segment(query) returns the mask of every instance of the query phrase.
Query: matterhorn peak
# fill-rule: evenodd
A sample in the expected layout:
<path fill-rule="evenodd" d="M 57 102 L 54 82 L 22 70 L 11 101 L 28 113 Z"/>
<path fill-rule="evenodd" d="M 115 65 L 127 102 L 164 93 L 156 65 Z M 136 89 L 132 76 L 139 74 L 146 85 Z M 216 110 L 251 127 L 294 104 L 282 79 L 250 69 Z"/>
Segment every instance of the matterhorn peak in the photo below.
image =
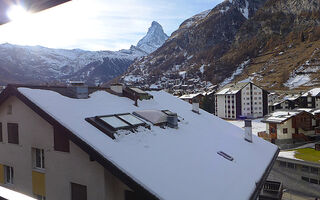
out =
<path fill-rule="evenodd" d="M 158 22 L 154 21 L 151 23 L 151 27 L 149 27 L 147 34 L 138 42 L 137 47 L 144 51 L 148 53 L 151 53 L 161 46 L 162 46 L 164 42 L 168 39 L 168 36 L 164 33 L 163 28 Z"/>

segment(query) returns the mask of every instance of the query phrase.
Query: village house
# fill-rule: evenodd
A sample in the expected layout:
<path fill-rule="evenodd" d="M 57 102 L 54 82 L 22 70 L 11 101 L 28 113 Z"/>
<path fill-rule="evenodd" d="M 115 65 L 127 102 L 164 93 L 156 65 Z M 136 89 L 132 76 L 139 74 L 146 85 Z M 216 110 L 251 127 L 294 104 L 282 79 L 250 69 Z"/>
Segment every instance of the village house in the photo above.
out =
<path fill-rule="evenodd" d="M 320 107 L 320 88 L 314 88 L 304 93 L 299 99 L 299 107 L 302 108 L 308 108 L 319 109 Z"/>
<path fill-rule="evenodd" d="M 268 92 L 259 87 L 251 82 L 244 82 L 246 83 L 229 84 L 225 86 L 221 89 L 215 94 L 215 115 L 221 118 L 227 119 L 248 118 L 257 118 L 262 117 L 268 113 Z"/>
<path fill-rule="evenodd" d="M 190 103 L 190 104 L 194 103 L 198 103 L 202 102 L 204 95 L 200 93 L 197 93 L 193 94 L 185 94 L 179 97 L 181 99 L 185 101 Z"/>
<path fill-rule="evenodd" d="M 284 97 L 280 100 L 276 100 L 271 103 L 272 102 L 269 102 L 268 107 L 269 113 L 273 112 L 277 110 L 292 110 L 299 107 L 299 99 L 300 95 L 288 95 Z"/>
<path fill-rule="evenodd" d="M 192 111 L 191 105 L 163 91 L 152 91 L 147 93 L 154 98 L 141 99 L 132 94 L 128 95 L 124 91 L 145 95 L 141 91 L 126 89 L 118 85 L 108 88 L 87 87 L 80 85 L 66 87 L 10 85 L 0 94 L 0 186 L 40 199 L 53 200 L 112 200 L 159 199 L 173 200 L 180 199 L 189 200 L 200 199 L 257 199 L 262 188 L 279 152 L 278 147 L 253 135 L 251 131 L 246 132 L 235 126 L 202 110 L 197 113 Z"/>
<path fill-rule="evenodd" d="M 281 151 L 273 168 L 267 180 L 279 181 L 283 184 L 285 188 L 291 191 L 297 192 L 313 199 L 320 197 L 320 144 L 312 144 L 287 151 Z"/>
<path fill-rule="evenodd" d="M 295 144 L 309 142 L 317 139 L 319 135 L 316 132 L 317 123 L 318 123 L 314 117 L 313 113 L 309 112 L 312 110 L 300 109 L 294 110 L 286 110 L 276 111 L 272 113 L 265 117 L 265 119 L 261 121 L 266 123 L 266 132 L 257 133 L 259 136 L 276 144 L 280 146 L 289 148 L 291 146 Z"/>

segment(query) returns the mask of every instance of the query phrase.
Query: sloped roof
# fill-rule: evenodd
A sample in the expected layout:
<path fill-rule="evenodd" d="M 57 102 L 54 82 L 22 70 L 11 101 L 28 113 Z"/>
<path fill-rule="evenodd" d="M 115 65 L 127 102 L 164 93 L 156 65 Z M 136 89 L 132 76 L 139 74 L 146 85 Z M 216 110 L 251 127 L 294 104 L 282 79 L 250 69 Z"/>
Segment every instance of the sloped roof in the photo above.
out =
<path fill-rule="evenodd" d="M 240 90 L 250 83 L 251 82 L 240 82 L 236 84 L 228 84 L 226 85 L 215 94 L 217 95 L 234 94 L 238 93 Z"/>
<path fill-rule="evenodd" d="M 151 92 L 155 99 L 139 101 L 138 107 L 134 106 L 132 100 L 124 97 L 119 97 L 103 91 L 94 92 L 88 99 L 74 99 L 63 96 L 55 92 L 46 90 L 23 88 L 17 88 L 19 98 L 40 110 L 41 115 L 54 120 L 70 131 L 74 135 L 73 139 L 79 139 L 78 143 L 84 145 L 86 150 L 93 149 L 96 154 L 101 156 L 105 160 L 97 159 L 99 163 L 112 165 L 112 172 L 119 170 L 126 176 L 121 176 L 119 180 L 130 179 L 126 184 L 136 183 L 149 192 L 157 199 L 166 199 L 170 200 L 183 199 L 188 200 L 201 199 L 246 199 L 253 198 L 260 190 L 263 182 L 266 178 L 278 153 L 278 147 L 253 135 L 253 143 L 245 142 L 243 130 L 229 123 L 202 110 L 200 115 L 192 112 L 189 104 L 163 91 Z M 155 126 L 151 126 L 151 130 L 142 128 L 136 133 L 121 131 L 114 141 L 86 121 L 85 118 L 100 115 L 105 115 L 132 112 L 142 110 L 153 110 L 169 110 L 177 113 L 181 119 L 178 129 L 162 128 Z M 221 150 L 234 158 L 232 162 L 217 154 Z M 4 100 L 3 95 L 0 99 Z"/>
<path fill-rule="evenodd" d="M 193 94 L 186 94 L 179 97 L 181 99 L 192 99 L 198 96 L 199 95 L 200 95 L 204 96 L 200 93 L 197 93 Z"/>
<path fill-rule="evenodd" d="M 1 198 L 1 197 L 7 200 L 37 200 L 35 199 L 20 193 L 14 191 L 0 186 L 0 200 Z"/>
<path fill-rule="evenodd" d="M 297 110 L 282 110 L 276 111 L 272 113 L 270 113 L 267 117 L 266 115 L 265 119 L 261 121 L 263 122 L 272 123 L 280 123 L 284 122 L 293 117 L 303 112 L 306 112 L 305 110 L 301 109 L 300 110 L 296 109 Z M 307 112 L 307 113 L 312 114 L 308 112 Z"/>
<path fill-rule="evenodd" d="M 315 96 L 320 96 L 320 88 L 314 88 L 310 90 L 302 95 L 304 97 L 310 96 L 317 97 Z"/>

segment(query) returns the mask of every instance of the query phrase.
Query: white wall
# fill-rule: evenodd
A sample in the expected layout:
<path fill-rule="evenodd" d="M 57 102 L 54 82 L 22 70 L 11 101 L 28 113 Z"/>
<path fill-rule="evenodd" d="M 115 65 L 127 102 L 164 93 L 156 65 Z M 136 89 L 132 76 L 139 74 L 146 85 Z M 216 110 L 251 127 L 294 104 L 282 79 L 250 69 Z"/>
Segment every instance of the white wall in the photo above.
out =
<path fill-rule="evenodd" d="M 46 182 L 46 200 L 71 200 L 71 195 L 70 182 L 87 185 L 88 200 L 102 200 L 107 198 L 107 194 L 115 197 L 110 199 L 123 199 L 123 189 L 127 187 L 114 177 L 110 174 L 107 177 L 104 167 L 97 163 L 89 160 L 89 156 L 76 145 L 70 141 L 70 153 L 54 151 L 53 146 L 53 127 L 18 99 L 14 97 L 10 97 L 7 101 L 0 106 L 0 122 L 2 122 L 3 140 L 5 142 L 0 143 L 0 163 L 14 167 L 14 185 L 1 185 L 33 197 L 32 188 L 32 156 L 31 151 L 32 147 L 44 149 L 45 157 L 45 170 L 44 170 Z M 7 143 L 7 122 L 19 123 L 19 145 Z M 8 115 L 6 111 L 9 104 L 12 104 L 12 115 Z M 105 177 L 110 178 L 110 180 L 105 180 Z"/>

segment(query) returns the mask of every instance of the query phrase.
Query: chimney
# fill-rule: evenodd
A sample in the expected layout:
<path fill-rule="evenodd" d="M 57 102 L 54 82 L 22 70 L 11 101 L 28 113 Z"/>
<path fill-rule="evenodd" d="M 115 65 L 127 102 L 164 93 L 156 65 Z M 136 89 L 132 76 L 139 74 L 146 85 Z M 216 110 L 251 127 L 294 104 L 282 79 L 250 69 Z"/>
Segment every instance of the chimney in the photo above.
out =
<path fill-rule="evenodd" d="M 177 130 L 178 126 L 178 118 L 177 113 L 169 112 L 171 113 L 167 113 L 167 122 L 169 127 L 172 128 L 176 128 Z"/>
<path fill-rule="evenodd" d="M 114 92 L 118 94 L 122 94 L 123 92 L 123 85 L 119 83 L 114 84 L 110 85 L 110 89 Z"/>
<path fill-rule="evenodd" d="M 192 111 L 198 114 L 200 113 L 199 110 L 199 103 L 195 102 L 193 102 L 192 105 Z"/>
<path fill-rule="evenodd" d="M 252 143 L 252 123 L 250 119 L 247 119 L 243 122 L 245 122 L 245 140 L 251 143 Z"/>
<path fill-rule="evenodd" d="M 88 98 L 88 86 L 82 81 L 71 81 L 68 83 L 70 83 L 73 94 L 74 97 L 78 99 L 84 99 Z"/>

